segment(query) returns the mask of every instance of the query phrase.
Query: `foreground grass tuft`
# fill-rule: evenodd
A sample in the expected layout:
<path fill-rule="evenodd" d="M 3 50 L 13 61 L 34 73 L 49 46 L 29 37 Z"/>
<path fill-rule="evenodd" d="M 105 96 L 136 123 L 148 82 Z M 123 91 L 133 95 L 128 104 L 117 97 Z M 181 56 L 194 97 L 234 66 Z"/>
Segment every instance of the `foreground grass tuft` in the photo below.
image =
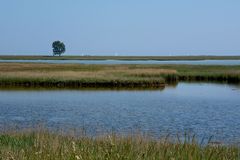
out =
<path fill-rule="evenodd" d="M 232 160 L 240 158 L 239 155 L 239 148 L 232 146 L 218 146 L 208 145 L 202 146 L 195 142 L 194 140 L 186 142 L 187 141 L 182 142 L 172 143 L 166 140 L 156 140 L 141 136 L 124 136 L 126 137 L 112 135 L 94 138 L 85 137 L 85 136 L 77 138 L 73 136 L 68 136 L 52 134 L 48 132 L 37 132 L 33 133 L 26 133 L 4 134 L 0 135 L 0 159 L 12 159 L 25 160 L 23 159 L 36 160 L 62 160 L 107 160 L 105 159 L 114 160 L 119 159 L 126 160 L 124 159 L 135 160 L 137 159 L 142 160 L 168 160 L 186 159 L 199 160 L 203 159 L 216 160 Z"/>

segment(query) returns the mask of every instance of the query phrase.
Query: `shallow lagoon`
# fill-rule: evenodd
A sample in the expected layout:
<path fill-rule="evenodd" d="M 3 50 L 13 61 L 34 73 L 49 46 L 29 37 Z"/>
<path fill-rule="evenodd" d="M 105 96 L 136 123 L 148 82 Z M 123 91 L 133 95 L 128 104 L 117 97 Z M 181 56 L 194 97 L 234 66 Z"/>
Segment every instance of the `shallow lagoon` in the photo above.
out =
<path fill-rule="evenodd" d="M 4 62 L 9 63 L 7 62 L 26 63 L 42 63 L 61 64 L 176 64 L 195 65 L 240 65 L 240 60 L 169 60 L 161 60 L 163 61 L 157 60 L 0 60 L 0 62 Z"/>
<path fill-rule="evenodd" d="M 128 133 L 137 130 L 157 137 L 162 135 L 188 132 L 197 134 L 200 137 L 209 137 L 214 135 L 214 140 L 228 143 L 235 142 L 240 142 L 240 87 L 236 86 L 220 84 L 200 83 L 180 83 L 174 87 L 169 86 L 162 90 L 119 91 L 115 90 L 55 90 L 0 90 L 0 129 L 8 127 L 16 126 L 20 128 L 26 128 L 42 124 L 48 128 L 53 129 L 80 128 L 85 128 L 91 134 L 99 134 L 103 132 L 113 131 L 119 133 Z"/>

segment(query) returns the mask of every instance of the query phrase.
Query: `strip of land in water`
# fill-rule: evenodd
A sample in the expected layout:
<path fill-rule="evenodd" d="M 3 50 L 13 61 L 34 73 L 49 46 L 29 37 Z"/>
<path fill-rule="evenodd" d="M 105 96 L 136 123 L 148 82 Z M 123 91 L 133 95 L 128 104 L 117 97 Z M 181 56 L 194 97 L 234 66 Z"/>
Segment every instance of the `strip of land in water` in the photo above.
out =
<path fill-rule="evenodd" d="M 54 64 L 32 63 L 0 63 L 0 87 L 38 87 L 55 88 L 53 87 L 62 88 L 127 88 L 161 88 L 168 84 L 178 83 L 180 81 L 217 82 L 226 83 L 240 83 L 240 66 L 212 66 L 190 65 L 118 65 L 95 65 L 73 64 Z"/>
<path fill-rule="evenodd" d="M 79 137 L 57 134 L 59 135 L 47 132 L 40 131 L 38 132 L 28 132 L 24 133 L 18 132 L 0 134 L 0 159 L 16 159 L 20 160 L 31 159 L 54 160 L 65 159 L 88 160 L 96 159 L 100 160 L 113 159 L 146 160 L 157 159 L 161 160 L 174 159 L 190 159 L 194 160 L 201 159 L 209 159 L 213 160 L 228 159 L 239 159 L 239 147 L 233 145 L 231 146 L 226 146 L 209 142 L 207 145 L 198 144 L 193 137 L 185 137 L 185 139 L 181 141 L 173 142 L 166 138 L 157 140 L 139 135 L 122 136 L 112 135 L 90 138 L 84 135 Z"/>
<path fill-rule="evenodd" d="M 1 57 L 0 55 L 0 60 L 156 60 L 160 61 L 179 60 L 240 60 L 240 56 L 59 56 L 16 56 L 2 55 Z"/>

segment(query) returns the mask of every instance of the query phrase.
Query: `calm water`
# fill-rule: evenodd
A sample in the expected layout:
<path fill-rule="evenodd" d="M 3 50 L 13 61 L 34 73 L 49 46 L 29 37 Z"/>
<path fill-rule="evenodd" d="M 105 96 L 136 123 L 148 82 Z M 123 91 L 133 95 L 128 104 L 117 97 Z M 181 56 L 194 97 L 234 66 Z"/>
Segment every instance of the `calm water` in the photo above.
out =
<path fill-rule="evenodd" d="M 240 60 L 205 60 L 189 61 L 185 60 L 185 61 L 180 60 L 178 61 L 162 61 L 150 60 L 136 61 L 118 60 L 0 60 L 0 62 L 20 62 L 25 63 L 29 62 L 34 63 L 44 63 L 63 64 L 86 64 L 182 64 L 201 65 L 240 65 Z"/>
<path fill-rule="evenodd" d="M 206 84 L 180 83 L 176 88 L 172 87 L 168 87 L 162 91 L 89 91 L 63 90 L 41 91 L 0 91 L 0 127 L 2 128 L 10 126 L 14 124 L 20 127 L 30 127 L 40 123 L 44 124 L 48 127 L 53 129 L 69 127 L 80 128 L 84 127 L 91 133 L 95 134 L 99 131 L 114 131 L 123 133 L 130 132 L 134 129 L 149 133 L 155 136 L 165 135 L 168 133 L 178 133 L 191 132 L 195 133 L 201 137 L 215 135 L 215 140 L 219 140 L 225 142 L 240 142 L 240 87 L 236 86 L 213 84 Z"/>

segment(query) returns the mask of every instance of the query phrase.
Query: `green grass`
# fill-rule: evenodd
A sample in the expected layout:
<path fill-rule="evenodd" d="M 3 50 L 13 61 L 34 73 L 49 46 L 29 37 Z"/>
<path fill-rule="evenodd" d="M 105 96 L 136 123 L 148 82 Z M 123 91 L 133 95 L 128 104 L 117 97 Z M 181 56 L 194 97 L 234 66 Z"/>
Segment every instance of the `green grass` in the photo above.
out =
<path fill-rule="evenodd" d="M 55 88 L 53 87 L 62 88 L 161 88 L 168 84 L 175 84 L 182 81 L 214 82 L 229 83 L 240 83 L 240 66 L 216 66 L 194 65 L 122 65 L 95 65 L 73 64 L 53 64 L 31 63 L 0 63 L 0 87 L 9 87 L 13 86 L 18 87 L 37 87 Z"/>
<path fill-rule="evenodd" d="M 137 79 L 131 78 L 123 79 L 125 78 L 112 79 L 102 78 L 104 79 L 98 78 L 82 78 L 78 80 L 77 79 L 73 79 L 73 80 L 69 79 L 65 80 L 66 79 L 50 78 L 0 78 L 0 86 L 3 87 L 8 87 L 15 86 L 24 87 L 39 88 L 43 87 L 44 88 L 113 88 L 118 89 L 124 88 L 128 89 L 133 88 L 163 88 L 164 86 L 164 79 L 160 78 L 139 78 Z"/>
<path fill-rule="evenodd" d="M 14 56 L 2 55 L 0 58 L 2 60 L 233 60 L 240 59 L 240 56 L 64 56 L 40 56 Z"/>
<path fill-rule="evenodd" d="M 167 78 L 167 81 L 175 80 L 180 81 L 184 81 L 184 82 L 188 81 L 207 82 L 212 82 L 231 83 L 240 83 L 240 66 L 217 66 L 191 65 L 163 65 L 157 66 L 151 65 L 150 68 L 157 68 L 159 67 L 163 69 L 176 70 L 177 74 L 176 75 L 168 74 L 168 75 L 164 77 Z M 135 67 L 141 67 L 140 65 L 139 65 Z M 144 68 L 147 66 L 142 67 Z"/>
<path fill-rule="evenodd" d="M 167 139 L 159 139 L 159 140 L 137 135 L 125 136 L 113 135 L 103 136 L 92 138 L 85 136 L 75 137 L 77 136 L 61 135 L 48 132 L 38 131 L 39 132 L 19 133 L 6 133 L 0 135 L 0 159 L 5 160 L 9 159 L 26 160 L 24 159 L 33 160 L 99 160 L 169 160 L 210 160 L 235 160 L 239 159 L 239 148 L 235 146 L 213 145 L 209 143 L 208 145 L 201 145 L 196 142 L 194 138 L 182 141 L 172 142 Z"/>

